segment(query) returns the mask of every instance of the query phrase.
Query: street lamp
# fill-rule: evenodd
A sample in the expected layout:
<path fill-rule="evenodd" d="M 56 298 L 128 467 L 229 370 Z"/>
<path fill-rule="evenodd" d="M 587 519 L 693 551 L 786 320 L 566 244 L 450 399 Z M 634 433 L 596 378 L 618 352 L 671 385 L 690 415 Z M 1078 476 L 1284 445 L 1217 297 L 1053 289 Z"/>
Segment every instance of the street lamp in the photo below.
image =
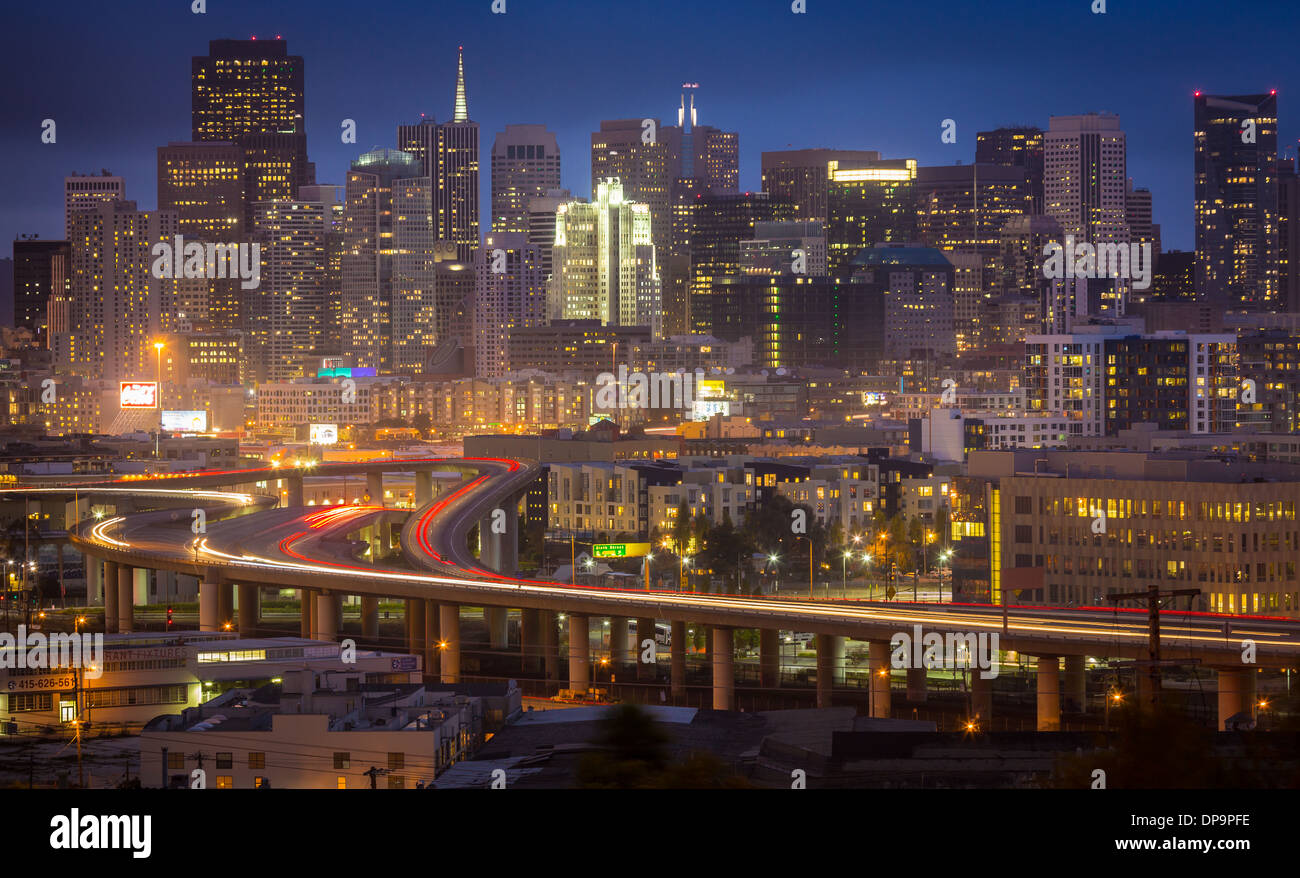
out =
<path fill-rule="evenodd" d="M 691 557 L 684 555 L 680 556 L 681 566 L 681 576 L 679 584 L 679 591 L 685 591 L 685 587 L 688 581 L 688 568 L 691 562 Z"/>
<path fill-rule="evenodd" d="M 947 566 L 952 556 L 952 549 L 945 549 L 939 556 L 940 563 L 939 596 L 938 594 L 939 602 L 942 603 L 942 591 L 944 570 Z M 950 594 L 950 601 L 956 598 Z"/>

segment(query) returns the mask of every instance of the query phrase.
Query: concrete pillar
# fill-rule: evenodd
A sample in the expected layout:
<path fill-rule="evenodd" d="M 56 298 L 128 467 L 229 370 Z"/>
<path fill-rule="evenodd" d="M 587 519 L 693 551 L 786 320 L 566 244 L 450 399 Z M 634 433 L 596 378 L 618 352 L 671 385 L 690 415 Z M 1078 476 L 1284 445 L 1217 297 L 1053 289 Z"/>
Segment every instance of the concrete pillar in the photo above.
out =
<path fill-rule="evenodd" d="M 542 650 L 542 663 L 544 675 L 547 680 L 558 680 L 560 676 L 560 661 L 558 639 L 557 614 L 550 610 L 541 610 L 539 614 L 539 622 Z"/>
<path fill-rule="evenodd" d="M 285 489 L 287 489 L 287 496 L 282 496 L 282 506 L 291 507 L 301 507 L 305 505 L 304 484 L 303 476 L 288 476 L 285 481 Z"/>
<path fill-rule="evenodd" d="M 629 617 L 611 616 L 609 620 L 609 648 L 611 664 L 617 667 L 628 665 L 634 661 L 634 656 L 630 650 Z"/>
<path fill-rule="evenodd" d="M 423 612 L 424 628 L 423 634 L 424 654 L 424 675 L 429 676 L 440 676 L 440 653 L 439 644 L 441 640 L 440 625 L 441 621 L 437 601 L 425 600 Z"/>
<path fill-rule="evenodd" d="M 64 543 L 55 541 L 54 545 L 57 564 L 57 572 L 59 588 L 60 603 L 63 605 L 66 593 L 64 579 L 64 564 L 63 551 Z"/>
<path fill-rule="evenodd" d="M 576 693 L 585 693 L 589 690 L 590 674 L 590 649 L 589 616 L 569 613 L 569 688 Z"/>
<path fill-rule="evenodd" d="M 317 597 L 319 596 L 319 590 L 313 589 L 303 594 L 307 601 L 309 617 L 308 637 L 315 639 L 319 630 L 319 609 Z"/>
<path fill-rule="evenodd" d="M 993 714 L 992 697 L 992 678 L 983 678 L 978 669 L 972 668 L 970 674 L 971 698 L 971 717 L 986 730 Z"/>
<path fill-rule="evenodd" d="M 439 604 L 439 631 L 441 639 L 440 655 L 439 659 L 441 682 L 451 684 L 459 682 L 460 658 L 460 633 L 459 604 Z"/>
<path fill-rule="evenodd" d="M 926 667 L 914 668 L 908 667 L 906 678 L 907 682 L 906 697 L 909 703 L 925 703 L 927 699 L 927 671 Z"/>
<path fill-rule="evenodd" d="M 370 472 L 366 474 L 366 493 L 369 498 L 367 502 L 371 504 L 379 505 L 383 505 L 384 501 L 383 484 L 383 472 Z"/>
<path fill-rule="evenodd" d="M 317 628 L 312 639 L 331 641 L 337 640 L 338 631 L 337 624 L 338 605 L 341 598 L 339 594 L 323 590 L 316 596 L 316 622 Z"/>
<path fill-rule="evenodd" d="M 1037 670 L 1037 731 L 1060 731 L 1060 665 L 1059 658 L 1055 656 L 1040 656 L 1036 658 Z"/>
<path fill-rule="evenodd" d="M 1086 685 L 1087 681 L 1085 656 L 1079 655 L 1065 655 L 1064 660 L 1064 693 L 1065 709 L 1070 712 L 1081 713 L 1085 712 L 1087 707 L 1086 692 Z"/>
<path fill-rule="evenodd" d="M 1255 685 L 1257 673 L 1253 670 L 1244 668 L 1217 669 L 1218 704 L 1217 730 L 1226 731 L 1226 723 L 1233 716 L 1242 712 L 1253 717 L 1255 713 Z"/>
<path fill-rule="evenodd" d="M 239 596 L 238 616 L 239 620 L 238 626 L 241 637 L 248 637 L 254 635 L 257 625 L 259 612 L 259 590 L 256 585 L 240 584 L 238 588 Z"/>
<path fill-rule="evenodd" d="M 103 563 L 100 559 L 87 555 L 83 555 L 83 565 L 85 573 L 87 586 L 87 606 L 102 605 L 103 601 Z"/>
<path fill-rule="evenodd" d="M 670 624 L 670 694 L 675 699 L 684 698 L 686 693 L 686 666 L 685 662 L 686 646 L 686 625 L 684 621 L 672 620 Z"/>
<path fill-rule="evenodd" d="M 226 623 L 234 621 L 234 585 L 230 583 L 222 583 L 218 588 L 218 598 L 219 602 L 218 609 L 219 623 L 223 630 Z"/>
<path fill-rule="evenodd" d="M 373 640 L 379 637 L 379 597 L 363 596 L 361 600 L 361 611 L 362 633 L 363 637 Z"/>
<path fill-rule="evenodd" d="M 134 568 L 127 565 L 118 565 L 118 631 L 122 633 L 134 632 Z"/>
<path fill-rule="evenodd" d="M 540 628 L 542 610 L 523 608 L 520 614 L 520 637 L 521 671 L 526 674 L 536 673 L 542 666 L 542 640 Z"/>
<path fill-rule="evenodd" d="M 105 561 L 103 567 L 104 600 L 103 604 L 104 608 L 105 629 L 106 633 L 118 633 L 118 571 L 119 565 L 115 562 Z"/>
<path fill-rule="evenodd" d="M 200 631 L 219 631 L 217 583 L 205 580 L 199 580 L 199 625 Z"/>
<path fill-rule="evenodd" d="M 427 470 L 419 470 L 414 473 L 414 506 L 418 508 L 433 501 L 433 480 L 431 472 Z"/>
<path fill-rule="evenodd" d="M 406 651 L 410 654 L 423 654 L 425 647 L 424 639 L 425 619 L 425 599 L 407 599 L 405 603 L 406 638 Z"/>
<path fill-rule="evenodd" d="M 300 607 L 300 636 L 304 638 L 310 638 L 313 627 L 311 619 L 313 613 L 312 608 L 314 605 L 314 596 L 311 589 L 299 589 Z"/>
<path fill-rule="evenodd" d="M 488 515 L 479 521 L 480 553 L 480 563 L 492 570 L 509 575 L 515 574 L 518 569 L 518 552 L 519 532 L 518 497 L 507 499 L 499 509 L 505 514 L 501 525 L 495 524 L 498 519 L 496 510 L 490 510 Z"/>
<path fill-rule="evenodd" d="M 816 650 L 816 707 L 821 708 L 830 707 L 834 682 L 834 639 L 833 635 L 817 634 L 815 642 Z"/>
<path fill-rule="evenodd" d="M 765 689 L 771 689 L 778 688 L 780 684 L 780 632 L 776 629 L 761 629 L 759 633 L 760 661 L 760 686 Z"/>
<path fill-rule="evenodd" d="M 870 641 L 868 647 L 870 680 L 870 705 L 871 717 L 889 719 L 892 713 L 891 698 L 891 682 L 890 645 L 888 641 Z"/>
<path fill-rule="evenodd" d="M 636 636 L 635 641 L 632 645 L 633 651 L 633 659 L 636 664 L 638 681 L 644 682 L 654 680 L 657 675 L 657 662 L 648 662 L 642 661 L 642 657 L 645 653 L 647 639 L 653 641 L 655 647 L 654 652 L 657 656 L 658 646 L 656 638 L 656 623 L 654 618 L 638 617 L 636 621 Z"/>
<path fill-rule="evenodd" d="M 713 710 L 735 710 L 734 673 L 734 640 L 733 629 L 716 627 L 712 631 L 712 660 Z"/>
<path fill-rule="evenodd" d="M 843 687 L 846 683 L 846 669 L 847 665 L 846 650 L 847 639 L 842 636 L 832 636 L 831 644 L 832 660 L 832 678 L 834 686 Z"/>
<path fill-rule="evenodd" d="M 503 650 L 508 649 L 508 610 L 503 607 L 484 607 L 484 617 L 488 632 L 491 650 Z"/>

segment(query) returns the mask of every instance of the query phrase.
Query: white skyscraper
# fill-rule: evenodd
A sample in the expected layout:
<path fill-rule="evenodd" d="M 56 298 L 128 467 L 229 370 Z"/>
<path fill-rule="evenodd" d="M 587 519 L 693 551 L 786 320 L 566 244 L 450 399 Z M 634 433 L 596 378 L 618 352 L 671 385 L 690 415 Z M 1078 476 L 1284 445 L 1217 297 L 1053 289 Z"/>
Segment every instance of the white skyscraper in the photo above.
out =
<path fill-rule="evenodd" d="M 548 314 L 551 319 L 595 319 L 606 325 L 647 326 L 658 337 L 661 325 L 661 291 L 651 230 L 650 206 L 624 200 L 623 186 L 616 178 L 599 182 L 592 203 L 570 202 L 557 208 L 555 241 L 552 253 L 552 275 L 548 288 Z"/>

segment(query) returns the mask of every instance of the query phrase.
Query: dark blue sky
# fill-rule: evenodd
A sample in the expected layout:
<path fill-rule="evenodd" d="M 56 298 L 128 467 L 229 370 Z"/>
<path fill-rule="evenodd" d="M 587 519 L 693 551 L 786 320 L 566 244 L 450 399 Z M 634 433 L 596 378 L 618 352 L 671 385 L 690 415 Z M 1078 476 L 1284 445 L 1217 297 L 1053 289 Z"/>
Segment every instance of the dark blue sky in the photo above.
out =
<path fill-rule="evenodd" d="M 395 125 L 427 113 L 442 121 L 452 114 L 456 45 L 464 43 L 471 118 L 481 123 L 483 152 L 506 123 L 544 123 L 560 137 L 564 184 L 580 196 L 589 193 L 589 135 L 604 118 L 674 117 L 682 81 L 699 82 L 700 122 L 740 132 L 742 188 L 759 188 L 761 150 L 794 147 L 878 148 L 886 157 L 916 157 L 923 165 L 973 161 L 975 132 L 1007 124 L 1047 125 L 1049 114 L 1116 111 L 1128 135 L 1128 168 L 1137 185 L 1151 188 L 1167 250 L 1192 244 L 1192 92 L 1249 93 L 1278 88 L 1282 144 L 1300 137 L 1300 53 L 1296 52 L 1300 5 L 1293 2 L 1108 0 L 1106 15 L 1091 14 L 1091 0 L 935 0 L 925 3 L 807 0 L 808 14 L 792 15 L 789 0 L 507 0 L 506 15 L 491 14 L 491 0 L 363 2 L 359 0 L 207 0 L 207 15 L 191 14 L 191 0 L 79 0 L 24 4 L 6 0 L 0 46 L 3 183 L 0 216 L 0 256 L 19 231 L 61 236 L 63 175 L 106 168 L 127 178 L 127 194 L 148 209 L 156 206 L 156 146 L 190 137 L 190 56 L 206 53 L 208 39 L 284 36 L 292 53 L 305 56 L 309 150 L 321 182 L 342 182 L 349 160 L 372 146 L 394 146 Z M 356 146 L 340 143 L 340 121 L 348 117 L 359 123 Z M 47 117 L 58 121 L 58 143 L 40 143 L 40 122 Z M 958 121 L 956 145 L 940 143 L 940 124 L 947 117 Z M 490 177 L 484 164 L 482 182 L 485 208 Z"/>

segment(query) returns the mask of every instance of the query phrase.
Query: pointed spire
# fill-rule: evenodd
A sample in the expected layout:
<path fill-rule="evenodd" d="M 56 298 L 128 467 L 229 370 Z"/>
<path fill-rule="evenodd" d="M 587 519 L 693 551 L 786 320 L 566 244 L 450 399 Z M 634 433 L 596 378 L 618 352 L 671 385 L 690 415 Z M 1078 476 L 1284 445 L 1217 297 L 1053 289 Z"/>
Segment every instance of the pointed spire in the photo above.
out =
<path fill-rule="evenodd" d="M 463 46 L 459 46 L 458 51 L 458 69 L 453 122 L 459 122 L 469 121 L 464 78 L 463 59 Z"/>

